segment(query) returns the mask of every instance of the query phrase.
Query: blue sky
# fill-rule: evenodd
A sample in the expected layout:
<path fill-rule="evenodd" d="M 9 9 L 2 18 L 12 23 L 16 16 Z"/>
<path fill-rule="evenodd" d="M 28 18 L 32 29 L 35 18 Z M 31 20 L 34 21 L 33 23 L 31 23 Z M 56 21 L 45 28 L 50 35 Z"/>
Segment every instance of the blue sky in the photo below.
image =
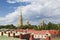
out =
<path fill-rule="evenodd" d="M 0 13 L 2 14 L 0 16 L 2 16 L 2 17 L 8 14 L 8 13 L 13 12 L 16 9 L 16 7 L 19 7 L 20 6 L 20 2 L 18 2 L 13 4 L 12 3 L 8 3 L 7 0 L 0 0 Z M 22 4 L 23 6 L 26 6 L 27 4 L 26 2 L 22 2 Z M 29 4 L 29 3 L 28 4 Z"/>
<path fill-rule="evenodd" d="M 1 12 L 0 18 L 2 15 L 2 17 L 6 15 L 10 12 L 12 12 L 16 9 L 13 7 L 18 7 L 19 5 L 19 3 L 13 4 L 7 3 L 7 0 L 0 0 L 0 14 Z M 11 9 L 12 9 L 12 10 L 11 11 Z"/>
<path fill-rule="evenodd" d="M 35 25 L 39 25 L 40 24 L 42 19 L 46 20 L 45 21 L 45 23 L 51 22 L 56 23 L 60 23 L 60 7 L 59 3 L 60 5 L 60 0 L 22 0 L 22 2 L 19 1 L 21 0 L 0 0 L 0 25 L 12 24 L 17 25 L 18 24 L 18 20 L 20 13 L 19 15 L 20 11 L 20 2 L 22 4 L 22 8 L 23 18 L 24 25 L 26 21 L 26 18 L 28 18 L 30 23 Z"/>

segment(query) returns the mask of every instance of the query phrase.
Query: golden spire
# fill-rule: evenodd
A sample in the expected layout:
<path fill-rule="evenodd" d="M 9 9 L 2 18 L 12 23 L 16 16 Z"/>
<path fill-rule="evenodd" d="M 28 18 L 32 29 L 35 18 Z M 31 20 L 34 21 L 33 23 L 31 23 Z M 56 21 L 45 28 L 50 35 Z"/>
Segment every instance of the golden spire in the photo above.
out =
<path fill-rule="evenodd" d="M 41 26 L 44 26 L 45 25 L 44 20 L 43 18 L 42 21 Z"/>
<path fill-rule="evenodd" d="M 18 26 L 19 27 L 23 26 L 23 22 L 22 15 L 22 7 L 21 0 L 20 1 L 20 15 L 19 19 Z"/>
<path fill-rule="evenodd" d="M 44 24 L 44 19 L 42 19 L 42 23 Z"/>

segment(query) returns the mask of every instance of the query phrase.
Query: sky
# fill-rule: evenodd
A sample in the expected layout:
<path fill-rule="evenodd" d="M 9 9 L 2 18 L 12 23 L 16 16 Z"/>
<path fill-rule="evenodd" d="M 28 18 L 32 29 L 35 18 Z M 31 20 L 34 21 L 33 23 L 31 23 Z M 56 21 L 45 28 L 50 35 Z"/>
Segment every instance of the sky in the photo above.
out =
<path fill-rule="evenodd" d="M 0 25 L 13 24 L 17 26 L 18 25 L 18 21 L 20 14 L 20 6 L 21 8 L 20 2 L 22 5 L 22 9 L 23 21 L 24 25 L 26 23 L 26 19 L 27 17 L 30 23 L 31 24 L 35 25 L 39 25 L 42 21 L 43 18 L 45 21 L 45 23 L 51 22 L 54 23 L 60 23 L 60 0 L 21 0 L 23 1 L 17 0 L 0 0 Z"/>

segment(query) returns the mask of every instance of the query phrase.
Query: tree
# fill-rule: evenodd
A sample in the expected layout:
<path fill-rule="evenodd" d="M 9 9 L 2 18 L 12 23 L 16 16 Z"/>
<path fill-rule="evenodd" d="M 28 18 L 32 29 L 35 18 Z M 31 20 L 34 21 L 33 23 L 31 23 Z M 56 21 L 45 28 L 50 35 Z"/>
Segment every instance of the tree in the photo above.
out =
<path fill-rule="evenodd" d="M 16 27 L 12 24 L 10 25 L 6 25 L 2 26 L 4 25 L 0 26 L 0 28 L 12 29 L 15 29 Z"/>
<path fill-rule="evenodd" d="M 48 26 L 48 30 L 50 30 L 52 27 L 52 23 L 50 21 L 47 26 Z"/>

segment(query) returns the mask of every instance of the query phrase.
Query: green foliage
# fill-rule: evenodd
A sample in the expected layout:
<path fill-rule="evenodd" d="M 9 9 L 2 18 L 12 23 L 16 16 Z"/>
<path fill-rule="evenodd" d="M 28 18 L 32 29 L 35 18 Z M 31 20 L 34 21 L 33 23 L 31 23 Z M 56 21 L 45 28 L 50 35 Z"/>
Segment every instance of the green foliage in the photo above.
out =
<path fill-rule="evenodd" d="M 25 25 L 21 27 L 19 28 L 21 29 L 37 29 L 37 26 L 35 25 Z"/>
<path fill-rule="evenodd" d="M 2 28 L 11 29 L 15 29 L 16 27 L 12 24 L 10 25 L 6 25 L 2 26 L 4 25 L 0 26 L 0 30 Z"/>
<path fill-rule="evenodd" d="M 49 22 L 47 25 L 43 26 L 37 25 L 39 26 L 33 25 L 28 24 L 30 25 L 24 25 L 20 27 L 18 27 L 18 28 L 22 29 L 30 29 L 41 30 L 60 30 L 60 24 L 56 24 Z M 0 26 L 0 30 L 1 28 L 12 29 L 17 29 L 17 28 L 17 27 L 13 25 L 14 24 L 9 25 L 6 25 L 2 26 L 4 25 Z"/>
<path fill-rule="evenodd" d="M 60 24 L 56 24 L 49 22 L 47 26 L 48 26 L 48 30 L 59 30 L 58 25 Z"/>
<path fill-rule="evenodd" d="M 56 24 L 49 22 L 47 25 L 43 26 L 38 26 L 38 30 L 60 30 L 60 24 Z"/>

